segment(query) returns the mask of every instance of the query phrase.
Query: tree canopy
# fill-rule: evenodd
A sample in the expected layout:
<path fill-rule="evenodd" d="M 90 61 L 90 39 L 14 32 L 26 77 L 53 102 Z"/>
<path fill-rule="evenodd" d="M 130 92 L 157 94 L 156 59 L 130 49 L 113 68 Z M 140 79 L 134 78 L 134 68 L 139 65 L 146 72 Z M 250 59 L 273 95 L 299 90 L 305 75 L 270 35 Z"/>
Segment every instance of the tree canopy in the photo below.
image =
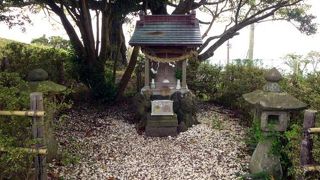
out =
<path fill-rule="evenodd" d="M 49 46 L 56 48 L 63 49 L 70 49 L 71 51 L 71 46 L 69 41 L 62 38 L 63 37 L 57 36 L 51 36 L 48 38 L 44 35 L 38 38 L 32 39 L 31 43 L 44 45 Z"/>

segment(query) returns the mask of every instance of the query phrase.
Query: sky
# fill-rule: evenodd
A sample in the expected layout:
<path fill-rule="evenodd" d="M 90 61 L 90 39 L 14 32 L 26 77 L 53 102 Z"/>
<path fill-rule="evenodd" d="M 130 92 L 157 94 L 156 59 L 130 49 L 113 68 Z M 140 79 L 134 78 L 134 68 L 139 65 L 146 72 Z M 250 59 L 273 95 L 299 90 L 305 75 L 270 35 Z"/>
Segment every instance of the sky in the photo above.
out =
<path fill-rule="evenodd" d="M 311 51 L 320 51 L 320 26 L 318 26 L 318 32 L 314 35 L 308 36 L 299 32 L 291 23 L 283 21 L 272 21 L 255 24 L 254 56 L 254 58 L 263 59 L 266 66 L 281 66 L 283 63 L 283 58 L 286 54 L 290 53 L 294 53 L 304 55 Z M 240 58 L 242 59 L 247 57 L 247 55 L 249 44 L 249 27 L 248 27 L 240 31 L 240 35 L 236 36 L 230 40 L 231 47 L 230 52 L 230 59 L 235 59 Z M 227 54 L 227 48 L 226 43 L 216 51 L 212 59 L 212 62 L 224 64 L 226 62 Z M 315 21 L 316 23 L 320 24 L 320 0 L 309 0 L 308 3 L 312 5 L 311 10 L 312 14 L 318 17 Z"/>
<path fill-rule="evenodd" d="M 320 26 L 317 34 L 309 36 L 302 34 L 290 23 L 282 21 L 276 22 L 268 22 L 260 23 L 255 25 L 255 35 L 254 58 L 263 59 L 265 64 L 268 66 L 281 66 L 282 59 L 287 53 L 306 54 L 311 51 L 320 51 Z M 0 37 L 11 39 L 27 43 L 30 43 L 32 39 L 37 38 L 43 35 L 50 36 L 61 36 L 67 39 L 68 37 L 61 25 L 58 18 L 49 18 L 43 13 L 30 16 L 33 21 L 32 25 L 26 25 L 26 32 L 22 32 L 18 26 L 10 29 L 4 24 L 0 24 Z M 240 35 L 236 36 L 230 40 L 231 47 L 230 52 L 230 59 L 243 59 L 247 57 L 249 38 L 249 27 L 240 31 Z M 227 56 L 227 47 L 224 43 L 215 53 L 210 62 L 220 64 L 225 64 Z M 307 2 L 312 5 L 311 10 L 312 13 L 317 16 L 316 22 L 320 25 L 320 0 L 308 0 Z M 129 38 L 127 34 L 127 41 Z"/>

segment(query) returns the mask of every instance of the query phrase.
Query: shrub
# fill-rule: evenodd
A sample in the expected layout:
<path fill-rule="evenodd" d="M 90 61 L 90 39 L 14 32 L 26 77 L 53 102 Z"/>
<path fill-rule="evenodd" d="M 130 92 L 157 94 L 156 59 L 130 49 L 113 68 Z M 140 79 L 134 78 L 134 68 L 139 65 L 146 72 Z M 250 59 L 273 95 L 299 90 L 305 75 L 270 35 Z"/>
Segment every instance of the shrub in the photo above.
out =
<path fill-rule="evenodd" d="M 36 142 L 32 138 L 31 127 L 32 118 L 11 116 L 0 116 L 0 146 L 9 151 L 4 152 L 0 152 L 0 179 L 30 179 L 32 174 L 31 169 L 33 166 L 33 155 L 27 153 L 16 149 L 13 147 L 29 147 Z M 0 110 L 29 110 L 29 95 L 27 83 L 19 77 L 18 73 L 0 72 Z M 53 130 L 53 121 L 55 113 L 71 106 L 64 101 L 64 97 L 68 94 L 68 90 L 66 93 L 58 97 L 56 96 L 53 97 L 48 94 L 44 94 L 44 103 L 46 115 L 45 118 L 45 141 L 49 151 L 49 155 L 55 152 L 51 153 L 57 146 L 54 141 Z"/>
<path fill-rule="evenodd" d="M 22 43 L 16 42 L 7 43 L 1 50 L 0 48 L 1 54 L 9 59 L 10 65 L 9 72 L 15 72 L 19 73 L 21 77 L 25 79 L 29 71 L 37 68 L 41 68 L 47 71 L 49 75 L 49 79 L 50 79 L 56 82 L 60 82 L 62 78 L 64 66 L 63 64 L 70 61 L 73 57 L 72 53 L 69 52 L 62 49 L 57 49 L 43 46 L 39 45 L 30 45 Z"/>
<path fill-rule="evenodd" d="M 200 97 L 202 99 L 210 100 L 214 98 L 216 93 L 217 93 L 219 84 L 219 80 L 222 67 L 214 65 L 212 65 L 208 63 L 201 63 L 195 73 L 190 73 L 194 77 L 189 77 L 188 80 L 188 85 L 190 89 L 194 92 L 196 96 Z"/>
<path fill-rule="evenodd" d="M 0 72 L 0 110 L 20 110 L 27 109 L 29 101 L 28 102 L 29 94 L 27 93 L 19 91 L 21 87 L 25 87 L 25 82 L 19 77 L 17 73 Z M 31 126 L 31 122 L 30 119 L 19 117 L 10 117 L 0 116 L 0 147 L 17 147 L 30 146 L 31 140 L 30 142 L 31 133 L 30 128 L 25 128 Z M 15 177 L 13 174 L 17 175 L 17 177 L 27 178 L 28 174 L 30 170 L 32 162 L 31 159 L 33 157 L 23 152 L 20 152 L 14 149 L 9 149 L 9 151 L 5 153 L 0 153 L 0 173 L 1 171 L 0 179 L 5 178 L 5 177 L 10 179 Z"/>
<path fill-rule="evenodd" d="M 242 95 L 253 91 L 262 88 L 265 83 L 264 74 L 265 70 L 264 69 L 249 65 L 230 64 L 225 67 L 225 70 L 221 73 L 221 77 L 220 81 L 221 81 L 216 99 L 219 103 L 232 108 L 237 108 L 243 104 L 241 100 Z"/>
<path fill-rule="evenodd" d="M 300 100 L 308 104 L 311 109 L 320 110 L 320 89 L 319 85 L 320 81 L 320 73 L 316 73 L 312 74 L 309 74 L 305 76 L 296 77 L 292 75 L 285 78 L 282 85 L 283 89 Z M 293 148 L 287 151 L 290 158 L 293 162 L 293 166 L 289 168 L 289 172 L 293 175 L 299 175 L 300 171 L 299 170 L 299 157 L 295 154 L 299 154 L 301 139 L 302 132 L 303 116 L 299 115 L 299 120 L 296 120 L 291 123 L 298 131 L 295 136 L 293 135 L 290 136 L 290 141 L 289 145 Z M 314 145 L 313 150 L 313 157 L 319 164 L 320 160 L 320 140 L 319 135 L 312 135 Z M 320 127 L 320 117 L 318 114 L 316 117 L 316 127 Z M 310 178 L 318 179 L 320 175 L 312 174 Z M 299 128 L 295 127 L 298 126 Z"/>

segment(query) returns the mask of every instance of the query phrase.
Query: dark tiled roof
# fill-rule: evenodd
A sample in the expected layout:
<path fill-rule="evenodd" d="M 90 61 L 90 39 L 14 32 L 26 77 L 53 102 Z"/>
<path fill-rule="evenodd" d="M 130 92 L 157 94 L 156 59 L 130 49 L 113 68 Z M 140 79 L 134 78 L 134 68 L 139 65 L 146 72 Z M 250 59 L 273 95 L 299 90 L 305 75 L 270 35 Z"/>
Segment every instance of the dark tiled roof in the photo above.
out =
<path fill-rule="evenodd" d="M 133 35 L 129 43 L 130 45 L 149 46 L 167 46 L 165 45 L 174 46 L 192 46 L 196 47 L 201 45 L 202 43 L 201 35 L 198 20 L 194 16 L 190 15 L 156 15 L 152 16 L 142 16 L 140 21 L 137 22 L 135 30 Z"/>

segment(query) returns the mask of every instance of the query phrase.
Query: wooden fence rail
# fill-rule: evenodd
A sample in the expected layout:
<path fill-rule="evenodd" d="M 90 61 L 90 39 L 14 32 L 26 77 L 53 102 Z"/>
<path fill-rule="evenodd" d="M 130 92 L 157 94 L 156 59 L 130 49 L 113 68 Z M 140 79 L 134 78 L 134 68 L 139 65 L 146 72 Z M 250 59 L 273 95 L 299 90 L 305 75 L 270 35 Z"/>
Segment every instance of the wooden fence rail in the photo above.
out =
<path fill-rule="evenodd" d="M 35 117 L 40 117 L 44 116 L 45 112 L 43 111 L 0 111 L 0 115 L 5 116 L 28 116 L 33 117 L 37 116 Z"/>
<path fill-rule="evenodd" d="M 36 179 L 39 180 L 46 180 L 47 178 L 46 167 L 46 158 L 47 150 L 44 143 L 44 115 L 45 115 L 43 103 L 43 97 L 42 93 L 38 92 L 35 92 L 30 94 L 30 111 L 0 111 L 0 115 L 5 116 L 19 116 L 32 117 L 32 130 L 33 138 L 38 140 L 34 147 L 32 148 L 23 148 L 19 147 L 9 148 L 0 147 L 0 151 L 5 152 L 9 150 L 10 149 L 15 149 L 23 151 L 27 153 L 36 154 L 35 159 L 34 157 L 35 171 Z"/>
<path fill-rule="evenodd" d="M 303 130 L 303 139 L 301 143 L 300 163 L 304 171 L 320 171 L 320 165 L 317 165 L 312 155 L 313 143 L 311 136 L 312 133 L 320 133 L 320 128 L 315 128 L 316 112 L 318 111 L 312 110 L 306 110 L 304 115 Z"/>

